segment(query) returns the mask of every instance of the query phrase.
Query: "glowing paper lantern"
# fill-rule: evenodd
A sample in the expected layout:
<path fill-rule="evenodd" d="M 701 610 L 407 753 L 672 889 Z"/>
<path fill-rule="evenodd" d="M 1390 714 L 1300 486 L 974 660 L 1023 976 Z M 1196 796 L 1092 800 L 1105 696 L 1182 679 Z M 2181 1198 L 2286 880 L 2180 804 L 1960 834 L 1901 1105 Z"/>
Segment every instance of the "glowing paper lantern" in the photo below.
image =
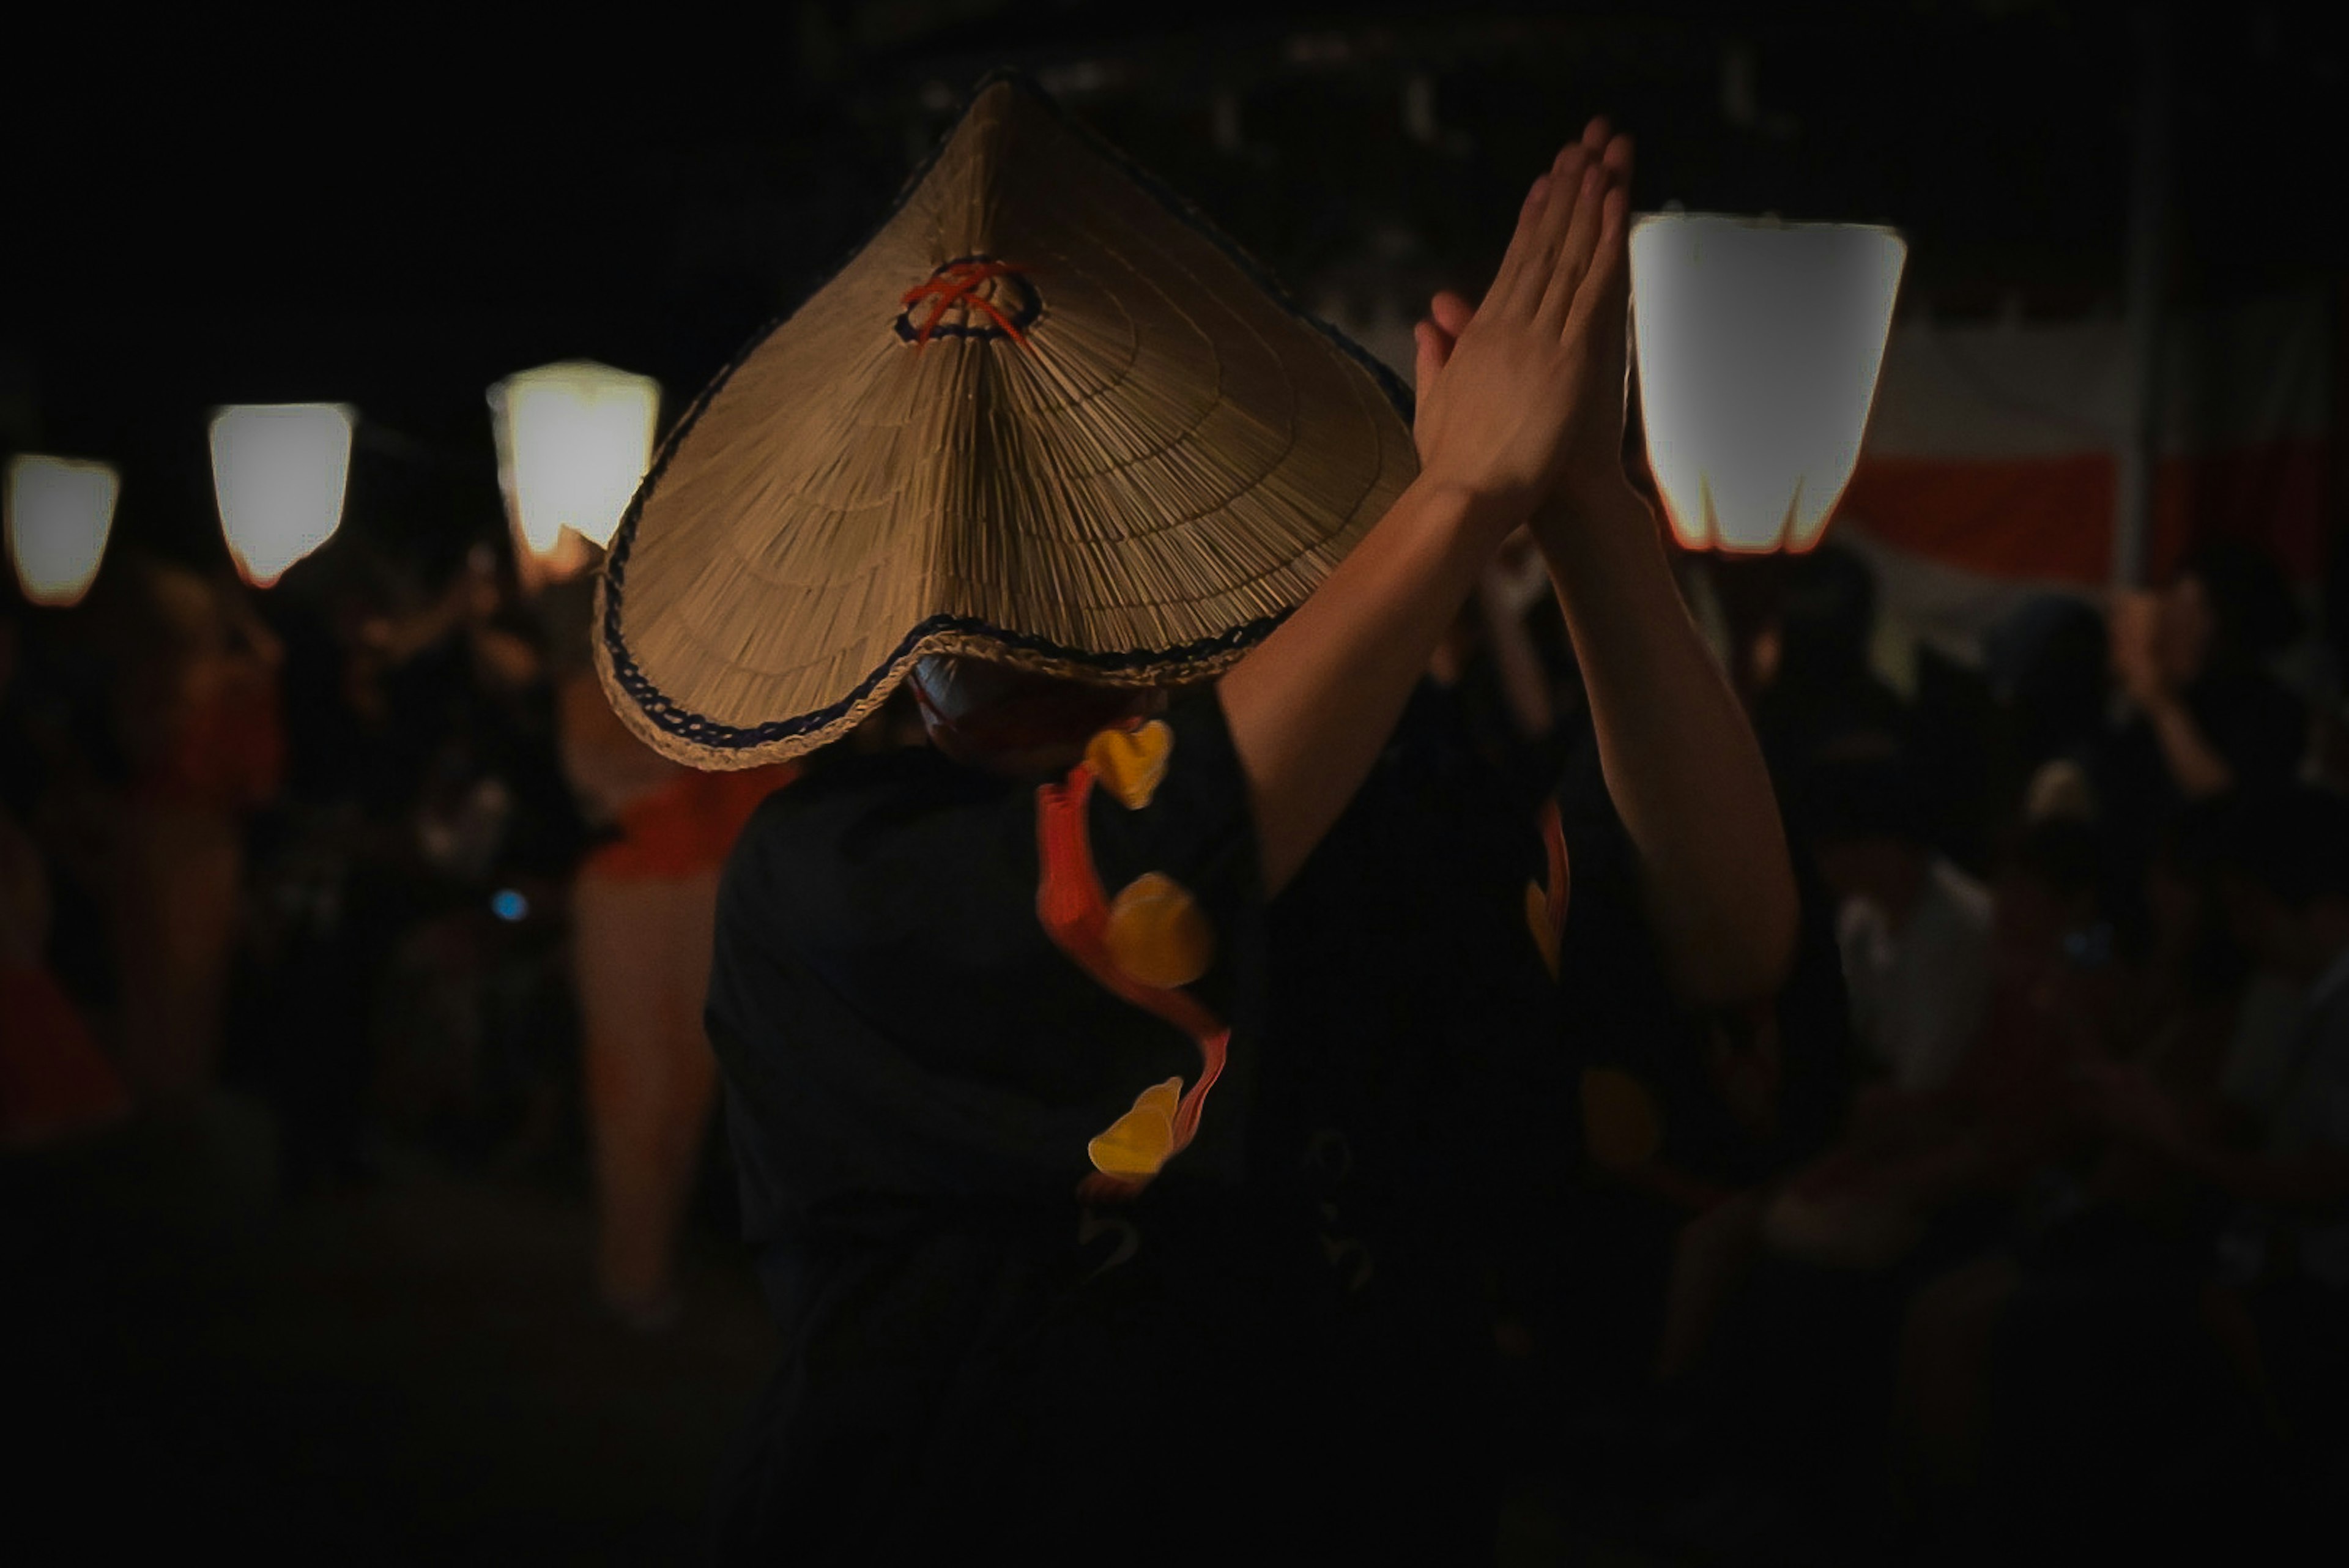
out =
<path fill-rule="evenodd" d="M 211 448 L 215 490 L 225 538 L 241 574 L 251 585 L 265 587 L 274 583 L 289 567 L 325 544 L 339 527 L 345 502 L 355 416 L 351 408 L 337 404 L 236 405 L 217 412 L 211 425 Z"/>
<path fill-rule="evenodd" d="M 489 389 L 501 482 L 517 543 L 543 577 L 566 576 L 588 558 L 583 542 L 607 546 L 650 462 L 660 391 L 657 381 L 592 361 L 576 359 L 519 372 Z"/>
<path fill-rule="evenodd" d="M 12 459 L 7 469 L 5 521 L 8 555 L 25 597 L 36 605 L 62 607 L 78 603 L 96 577 L 109 535 L 120 483 L 115 469 L 102 463 L 30 454 Z"/>
<path fill-rule="evenodd" d="M 1855 468 L 1876 387 L 1907 248 L 1898 232 L 1878 226 L 1784 223 L 1707 214 L 1660 213 L 1637 219 L 1630 239 L 1638 378 L 1650 462 L 1673 528 L 1684 546 L 1744 552 L 1808 549 L 1817 543 Z"/>

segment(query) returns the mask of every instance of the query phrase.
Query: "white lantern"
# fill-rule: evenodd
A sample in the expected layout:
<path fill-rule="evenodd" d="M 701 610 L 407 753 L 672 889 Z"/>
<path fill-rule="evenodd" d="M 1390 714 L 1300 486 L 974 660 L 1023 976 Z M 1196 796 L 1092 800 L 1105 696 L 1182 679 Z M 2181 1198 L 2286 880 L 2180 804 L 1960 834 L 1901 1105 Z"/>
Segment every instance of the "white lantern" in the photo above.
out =
<path fill-rule="evenodd" d="M 224 536 L 242 576 L 254 587 L 268 587 L 295 564 L 325 544 L 340 526 L 345 501 L 356 413 L 345 404 L 236 405 L 218 411 L 211 424 L 211 448 L 215 490 Z"/>
<path fill-rule="evenodd" d="M 607 547 L 650 462 L 660 391 L 657 381 L 592 361 L 574 359 L 516 373 L 489 389 L 500 479 L 514 535 L 525 561 L 525 577 L 565 576 L 588 559 L 584 543 Z"/>
<path fill-rule="evenodd" d="M 108 543 L 119 487 L 118 472 L 107 464 L 27 453 L 12 459 L 7 468 L 5 520 L 8 555 L 25 597 L 36 605 L 64 608 L 80 602 L 97 576 Z"/>
<path fill-rule="evenodd" d="M 1630 239 L 1637 371 L 1650 463 L 1672 527 L 1685 547 L 1753 553 L 1808 549 L 1818 542 L 1856 465 L 1878 376 L 1907 248 L 1897 231 L 1878 226 L 1779 222 L 1695 213 L 1661 213 L 1637 219 Z"/>

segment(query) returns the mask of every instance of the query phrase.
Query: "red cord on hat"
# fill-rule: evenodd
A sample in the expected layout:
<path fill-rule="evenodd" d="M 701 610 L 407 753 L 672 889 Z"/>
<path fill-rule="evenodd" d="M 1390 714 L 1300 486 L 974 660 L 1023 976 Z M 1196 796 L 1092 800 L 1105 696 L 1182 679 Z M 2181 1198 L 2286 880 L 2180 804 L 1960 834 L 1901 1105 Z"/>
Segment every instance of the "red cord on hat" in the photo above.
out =
<path fill-rule="evenodd" d="M 929 314 L 913 339 L 917 347 L 925 346 L 947 312 L 958 306 L 968 310 L 972 307 L 984 311 L 1003 332 L 1025 348 L 1027 341 L 1022 332 L 992 302 L 976 292 L 981 285 L 1001 276 L 1018 276 L 1021 269 L 1011 264 L 999 261 L 961 261 L 944 266 L 928 280 L 903 295 L 901 304 L 909 308 L 926 299 L 932 301 Z"/>

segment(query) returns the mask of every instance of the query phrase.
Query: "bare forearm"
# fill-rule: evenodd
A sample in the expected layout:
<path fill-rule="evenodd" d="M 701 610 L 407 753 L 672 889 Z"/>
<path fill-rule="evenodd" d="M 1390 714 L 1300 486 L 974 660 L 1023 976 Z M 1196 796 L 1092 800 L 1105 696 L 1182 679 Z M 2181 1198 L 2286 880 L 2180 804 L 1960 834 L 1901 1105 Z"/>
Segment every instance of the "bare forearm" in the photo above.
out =
<path fill-rule="evenodd" d="M 1535 529 L 1551 570 L 1588 694 L 1606 784 L 1641 862 L 1645 898 L 1678 994 L 1692 1005 L 1722 1005 L 1772 994 L 1790 963 L 1797 921 L 1797 898 L 1773 788 L 1748 720 L 1685 610 L 1646 505 L 1627 488 L 1575 516 L 1553 506 L 1536 519 Z"/>
<path fill-rule="evenodd" d="M 1421 475 L 1359 545 L 1276 632 L 1223 678 L 1219 691 L 1251 798 L 1267 892 L 1277 892 L 1296 871 L 1364 780 L 1436 645 L 1505 535 L 1571 472 L 1590 470 L 1595 453 L 1611 462 L 1619 440 L 1627 306 L 1630 144 L 1595 119 L 1529 189 L 1512 240 L 1476 322 L 1445 339 L 1442 354 L 1424 337 L 1413 426 Z"/>
<path fill-rule="evenodd" d="M 1278 892 L 1341 813 L 1381 750 L 1432 652 L 1511 522 L 1462 491 L 1422 481 L 1404 493 L 1393 508 L 1285 623 L 1221 680 L 1218 691 L 1250 794 L 1267 893 Z"/>
<path fill-rule="evenodd" d="M 2190 798 L 2202 799 L 2222 794 L 2233 786 L 2233 772 L 2224 757 L 2209 743 L 2186 705 L 2173 696 L 2165 696 L 2147 706 L 2147 714 L 2168 767 L 2182 793 Z"/>

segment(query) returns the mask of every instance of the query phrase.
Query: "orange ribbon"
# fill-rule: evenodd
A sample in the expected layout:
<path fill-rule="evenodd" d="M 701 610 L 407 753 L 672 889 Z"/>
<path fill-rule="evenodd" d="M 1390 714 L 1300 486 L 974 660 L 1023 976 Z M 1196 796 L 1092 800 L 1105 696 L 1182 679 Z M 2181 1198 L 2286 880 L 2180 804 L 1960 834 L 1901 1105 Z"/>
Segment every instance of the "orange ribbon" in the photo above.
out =
<path fill-rule="evenodd" d="M 1109 908 L 1092 857 L 1086 821 L 1087 804 L 1097 780 L 1091 766 L 1080 763 L 1063 784 L 1040 786 L 1038 792 L 1039 844 L 1042 872 L 1037 902 L 1040 921 L 1051 940 L 1105 989 L 1192 1035 L 1202 1054 L 1202 1073 L 1179 1098 L 1171 1116 L 1169 1158 L 1193 1140 L 1206 1099 L 1226 1064 L 1231 1029 L 1211 1011 L 1181 989 L 1149 984 L 1124 971 L 1113 959 L 1108 939 Z M 1079 1189 L 1089 1201 L 1133 1196 L 1149 1179 L 1097 1171 Z"/>

